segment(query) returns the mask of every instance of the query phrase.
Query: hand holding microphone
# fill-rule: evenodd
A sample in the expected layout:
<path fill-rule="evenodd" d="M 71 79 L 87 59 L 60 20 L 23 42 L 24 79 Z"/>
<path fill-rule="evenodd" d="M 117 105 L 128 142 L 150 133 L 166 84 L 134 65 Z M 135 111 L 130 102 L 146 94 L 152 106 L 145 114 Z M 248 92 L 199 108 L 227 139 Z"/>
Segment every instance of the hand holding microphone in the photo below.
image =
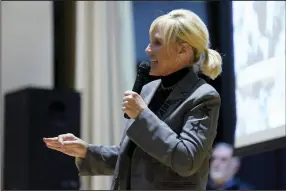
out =
<path fill-rule="evenodd" d="M 133 91 L 126 91 L 124 94 L 122 108 L 123 112 L 129 116 L 131 118 L 136 118 L 146 107 L 147 109 L 147 105 L 139 94 Z"/>
<path fill-rule="evenodd" d="M 140 95 L 140 93 L 144 85 L 154 80 L 158 79 L 158 77 L 153 76 L 149 75 L 150 68 L 151 68 L 149 63 L 145 61 L 143 61 L 143 62 L 139 64 L 137 75 L 132 91 L 126 91 L 124 94 L 122 108 L 123 112 L 125 112 L 124 117 L 128 119 L 132 118 L 136 118 L 141 112 L 141 111 L 148 106 L 146 104 Z"/>

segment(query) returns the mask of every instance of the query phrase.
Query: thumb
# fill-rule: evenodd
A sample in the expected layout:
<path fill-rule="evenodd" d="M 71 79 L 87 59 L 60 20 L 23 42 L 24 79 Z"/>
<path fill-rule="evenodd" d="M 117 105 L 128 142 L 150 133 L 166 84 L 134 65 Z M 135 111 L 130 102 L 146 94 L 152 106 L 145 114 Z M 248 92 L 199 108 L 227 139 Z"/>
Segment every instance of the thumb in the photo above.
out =
<path fill-rule="evenodd" d="M 62 145 L 64 141 L 69 140 L 76 140 L 76 138 L 73 134 L 69 133 L 65 134 L 63 134 L 58 136 L 58 143 L 59 141 Z"/>

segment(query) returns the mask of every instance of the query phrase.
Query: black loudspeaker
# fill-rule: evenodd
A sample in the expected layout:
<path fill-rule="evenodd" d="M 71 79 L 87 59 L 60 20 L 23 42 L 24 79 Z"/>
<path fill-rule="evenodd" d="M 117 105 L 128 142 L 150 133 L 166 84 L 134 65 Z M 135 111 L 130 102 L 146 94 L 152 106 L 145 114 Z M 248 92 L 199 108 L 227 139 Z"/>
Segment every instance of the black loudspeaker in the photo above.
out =
<path fill-rule="evenodd" d="M 16 190 L 76 190 L 80 188 L 78 172 L 76 167 L 74 158 L 53 150 L 48 149 L 42 139 L 44 137 L 52 137 L 67 133 L 72 133 L 79 138 L 80 134 L 80 94 L 71 90 L 53 90 L 37 88 L 27 88 L 5 94 L 4 127 L 4 161 L 3 165 L 4 187 L 3 189 L 7 190 L 11 189 Z"/>

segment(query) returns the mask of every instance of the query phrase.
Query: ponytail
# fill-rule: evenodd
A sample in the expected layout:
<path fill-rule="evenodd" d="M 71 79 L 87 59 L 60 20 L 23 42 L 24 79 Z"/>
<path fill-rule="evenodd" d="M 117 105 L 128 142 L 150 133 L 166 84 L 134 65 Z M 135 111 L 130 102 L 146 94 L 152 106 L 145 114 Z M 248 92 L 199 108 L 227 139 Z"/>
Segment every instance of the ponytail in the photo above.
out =
<path fill-rule="evenodd" d="M 221 74 L 222 70 L 222 59 L 220 55 L 217 51 L 211 49 L 207 49 L 203 55 L 204 55 L 204 58 L 202 60 L 203 63 L 201 65 L 200 71 L 205 75 L 209 77 L 213 80 L 218 76 Z"/>

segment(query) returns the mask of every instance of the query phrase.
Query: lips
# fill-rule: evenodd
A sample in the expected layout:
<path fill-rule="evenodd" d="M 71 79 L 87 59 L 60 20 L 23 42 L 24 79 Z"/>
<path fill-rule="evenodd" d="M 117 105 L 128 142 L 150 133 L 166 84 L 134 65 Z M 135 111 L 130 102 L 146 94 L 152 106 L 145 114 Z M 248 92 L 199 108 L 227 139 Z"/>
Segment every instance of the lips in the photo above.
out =
<path fill-rule="evenodd" d="M 151 64 L 158 64 L 158 61 L 156 60 L 151 60 Z"/>

